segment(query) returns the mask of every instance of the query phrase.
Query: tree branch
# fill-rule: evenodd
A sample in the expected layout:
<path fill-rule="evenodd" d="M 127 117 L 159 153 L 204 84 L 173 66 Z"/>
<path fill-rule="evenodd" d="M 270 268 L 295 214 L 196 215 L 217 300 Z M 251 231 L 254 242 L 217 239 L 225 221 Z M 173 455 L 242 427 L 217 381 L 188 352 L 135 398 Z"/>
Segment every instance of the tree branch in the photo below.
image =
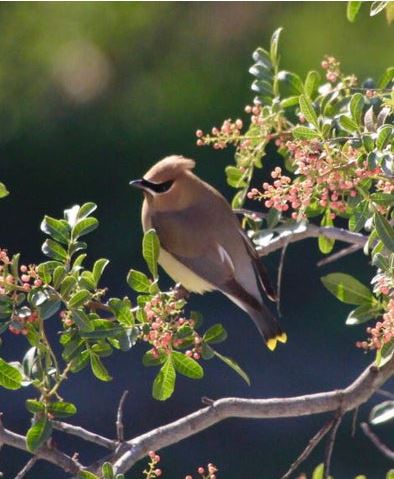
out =
<path fill-rule="evenodd" d="M 320 236 L 324 236 L 328 238 L 363 247 L 367 241 L 367 237 L 359 233 L 351 232 L 345 229 L 334 227 L 323 227 L 312 224 L 308 224 L 304 226 L 300 225 L 292 230 L 283 230 L 278 236 L 274 238 L 266 245 L 257 247 L 256 249 L 260 256 L 264 256 L 284 247 L 288 243 L 295 242 L 309 238 L 316 238 Z"/>
<path fill-rule="evenodd" d="M 392 359 L 380 369 L 373 365 L 369 366 L 352 384 L 345 389 L 295 397 L 285 398 L 259 399 L 226 398 L 215 401 L 208 407 L 201 409 L 178 420 L 160 427 L 126 442 L 115 452 L 110 460 L 113 464 L 117 473 L 123 473 L 127 471 L 140 459 L 147 455 L 149 450 L 158 450 L 178 442 L 208 428 L 224 419 L 232 417 L 255 418 L 262 418 L 296 417 L 340 410 L 343 414 L 354 409 L 369 399 L 394 373 L 394 359 Z"/>
<path fill-rule="evenodd" d="M 89 431 L 81 427 L 70 424 L 64 422 L 56 421 L 52 421 L 53 428 L 66 433 L 72 435 L 79 437 L 89 442 L 91 442 L 108 449 L 115 450 L 117 446 L 117 442 L 113 440 L 107 438 L 95 433 Z"/>
<path fill-rule="evenodd" d="M 367 423 L 361 423 L 361 428 L 366 436 L 367 436 L 377 449 L 387 458 L 393 461 L 394 461 L 394 451 L 391 450 L 387 445 L 383 443 L 377 435 L 372 431 Z"/>
<path fill-rule="evenodd" d="M 34 454 L 38 459 L 42 459 L 58 466 L 67 472 L 76 473 L 81 469 L 82 465 L 77 462 L 77 461 L 59 450 L 47 446 L 43 446 Z M 4 427 L 0 421 L 0 442 L 18 449 L 29 452 L 26 445 L 26 440 L 25 436 L 20 435 L 9 430 Z"/>

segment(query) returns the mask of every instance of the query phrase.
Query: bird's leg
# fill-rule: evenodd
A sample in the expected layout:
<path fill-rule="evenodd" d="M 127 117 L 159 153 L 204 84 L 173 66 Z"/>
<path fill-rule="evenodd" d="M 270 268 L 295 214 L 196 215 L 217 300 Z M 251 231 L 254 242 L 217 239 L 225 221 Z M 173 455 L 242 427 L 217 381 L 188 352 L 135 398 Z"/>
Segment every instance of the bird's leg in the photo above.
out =
<path fill-rule="evenodd" d="M 190 292 L 179 283 L 177 283 L 174 287 L 173 289 L 175 298 L 176 300 L 185 299 L 189 299 L 190 295 Z"/>

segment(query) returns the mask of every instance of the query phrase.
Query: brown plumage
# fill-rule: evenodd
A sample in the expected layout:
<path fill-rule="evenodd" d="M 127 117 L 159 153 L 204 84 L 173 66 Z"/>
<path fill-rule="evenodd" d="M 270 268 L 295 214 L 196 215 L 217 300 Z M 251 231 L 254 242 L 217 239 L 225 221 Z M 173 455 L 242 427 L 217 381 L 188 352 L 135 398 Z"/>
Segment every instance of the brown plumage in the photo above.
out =
<path fill-rule="evenodd" d="M 159 262 L 171 277 L 189 291 L 202 294 L 207 291 L 219 290 L 249 314 L 271 350 L 275 349 L 277 341 L 286 342 L 287 336 L 282 331 L 276 319 L 263 302 L 262 295 L 263 291 L 272 301 L 276 299 L 275 292 L 270 283 L 267 272 L 248 237 L 243 232 L 236 217 L 224 197 L 215 189 L 192 173 L 195 161 L 179 156 L 170 156 L 156 163 L 144 176 L 142 180 L 131 181 L 132 185 L 143 189 L 145 198 L 142 209 L 142 224 L 145 231 L 153 227 L 157 232 L 161 246 Z"/>

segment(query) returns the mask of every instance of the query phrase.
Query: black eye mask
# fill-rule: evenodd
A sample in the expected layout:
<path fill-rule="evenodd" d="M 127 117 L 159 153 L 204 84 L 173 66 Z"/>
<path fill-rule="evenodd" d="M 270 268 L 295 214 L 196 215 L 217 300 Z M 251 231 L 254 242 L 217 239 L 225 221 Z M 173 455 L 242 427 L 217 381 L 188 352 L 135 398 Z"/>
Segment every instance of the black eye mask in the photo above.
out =
<path fill-rule="evenodd" d="M 142 186 L 155 192 L 156 193 L 163 193 L 167 191 L 172 187 L 173 181 L 171 180 L 161 183 L 153 183 L 147 180 L 143 179 L 141 181 L 141 186 Z"/>

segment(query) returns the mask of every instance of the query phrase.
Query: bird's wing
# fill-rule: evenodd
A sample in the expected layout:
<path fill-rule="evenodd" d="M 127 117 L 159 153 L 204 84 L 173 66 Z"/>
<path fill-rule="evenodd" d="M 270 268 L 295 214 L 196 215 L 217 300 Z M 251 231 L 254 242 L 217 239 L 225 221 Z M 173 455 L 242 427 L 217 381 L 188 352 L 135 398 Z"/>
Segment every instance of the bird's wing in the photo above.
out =
<path fill-rule="evenodd" d="M 198 219 L 202 216 L 192 207 L 180 212 L 155 212 L 151 217 L 151 221 L 152 225 L 156 230 L 160 240 L 161 247 L 174 257 L 189 269 L 207 281 L 216 288 L 221 289 L 226 282 L 234 278 L 234 264 L 230 254 L 226 249 L 221 241 L 207 229 L 207 224 Z"/>
<path fill-rule="evenodd" d="M 257 278 L 261 286 L 267 297 L 273 301 L 277 301 L 277 294 L 271 283 L 268 272 L 264 265 L 261 261 L 257 252 L 253 244 L 249 238 L 241 228 L 240 231 L 249 255 L 251 258 L 254 270 Z"/>

